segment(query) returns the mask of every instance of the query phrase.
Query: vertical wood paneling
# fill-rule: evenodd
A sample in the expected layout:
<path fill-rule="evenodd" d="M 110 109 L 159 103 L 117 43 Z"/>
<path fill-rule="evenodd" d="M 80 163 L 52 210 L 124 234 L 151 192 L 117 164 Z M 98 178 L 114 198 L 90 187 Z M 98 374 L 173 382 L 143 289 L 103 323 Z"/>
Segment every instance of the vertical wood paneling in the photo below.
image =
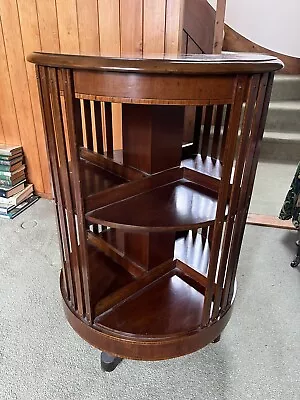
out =
<path fill-rule="evenodd" d="M 0 96 L 6 100 L 1 102 L 0 113 L 0 141 L 12 144 L 21 144 L 26 155 L 28 168 L 28 176 L 38 192 L 50 194 L 50 183 L 38 94 L 33 66 L 25 61 L 26 56 L 33 51 L 91 54 L 100 54 L 104 56 L 139 56 L 157 53 L 178 54 L 182 33 L 182 17 L 184 0 L 20 0 L 0 0 Z M 121 128 L 122 110 L 120 104 L 112 104 L 113 141 L 115 149 L 122 148 L 122 139 Z"/>
<path fill-rule="evenodd" d="M 79 41 L 78 29 L 77 16 L 77 7 L 76 0 L 56 0 L 58 26 L 60 45 L 60 49 L 62 53 L 74 54 L 78 54 L 80 52 Z"/>
<path fill-rule="evenodd" d="M 182 33 L 183 17 L 183 6 L 184 0 L 166 0 L 166 17 L 165 40 L 165 53 L 168 55 L 176 55 L 181 52 Z"/>
<path fill-rule="evenodd" d="M 0 143 L 5 143 L 5 137 L 2 124 L 1 115 L 0 116 Z"/>
<path fill-rule="evenodd" d="M 144 0 L 143 32 L 143 52 L 144 56 L 158 55 L 161 56 L 164 54 L 165 39 L 166 5 L 166 0 Z"/>
<path fill-rule="evenodd" d="M 35 188 L 39 193 L 44 191 L 39 155 L 34 122 L 27 75 L 23 49 L 17 4 L 16 0 L 8 1 L 0 1 L 0 10 L 2 22 L 4 39 L 7 57 L 9 71 L 12 87 L 22 145 L 25 153 L 29 180 L 34 180 L 35 184 Z"/>
<path fill-rule="evenodd" d="M 46 149 L 44 130 L 40 108 L 38 91 L 34 64 L 25 63 L 27 72 L 32 107 L 37 140 L 38 150 L 40 158 L 41 170 L 44 188 L 43 192 L 50 194 L 51 190 L 49 175 L 49 170 Z M 36 0 L 18 0 L 18 6 L 21 30 L 24 52 L 25 55 L 41 49 L 40 35 L 37 15 Z"/>
<path fill-rule="evenodd" d="M 120 7 L 119 0 L 98 0 L 99 25 L 100 45 L 100 52 L 102 56 L 120 56 Z"/>
<path fill-rule="evenodd" d="M 127 57 L 133 56 L 136 57 L 141 57 L 143 54 L 143 0 L 130 0 L 130 8 L 128 5 L 128 0 L 120 0 L 120 29 L 121 51 L 121 55 Z"/>
<path fill-rule="evenodd" d="M 98 17 L 98 4 L 97 0 L 77 0 L 78 29 L 79 35 L 79 45 L 81 54 L 94 55 L 98 55 L 100 51 Z"/>
<path fill-rule="evenodd" d="M 7 61 L 5 45 L 4 42 L 2 24 L 0 19 L 0 86 L 0 92 L 1 98 L 6 100 L 1 102 L 0 112 L 2 125 L 4 133 L 5 138 L 5 142 L 9 144 L 20 144 L 20 139 L 19 130 L 15 107 L 13 95 Z"/>
<path fill-rule="evenodd" d="M 44 1 L 37 0 L 37 7 L 39 28 L 40 34 L 41 50 L 45 52 L 60 52 L 60 48 L 57 17 L 56 4 L 56 0 L 42 0 Z"/>

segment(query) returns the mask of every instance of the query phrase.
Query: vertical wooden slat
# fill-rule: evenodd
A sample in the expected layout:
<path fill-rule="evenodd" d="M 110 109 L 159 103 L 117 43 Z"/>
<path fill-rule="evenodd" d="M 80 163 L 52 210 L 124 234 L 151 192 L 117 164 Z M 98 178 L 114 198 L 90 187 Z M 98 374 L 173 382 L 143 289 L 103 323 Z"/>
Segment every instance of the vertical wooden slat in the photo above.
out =
<path fill-rule="evenodd" d="M 149 56 L 161 57 L 164 55 L 165 47 L 164 49 L 165 43 L 166 7 L 166 0 L 144 0 L 143 28 L 143 53 L 144 57 Z"/>
<path fill-rule="evenodd" d="M 57 14 L 58 27 L 59 33 L 60 49 L 62 53 L 71 54 L 78 54 L 80 53 L 77 14 L 76 0 L 56 0 Z"/>
<path fill-rule="evenodd" d="M 236 245 L 231 247 L 228 262 L 229 269 L 227 273 L 225 285 L 221 307 L 224 311 L 230 303 L 233 295 L 235 277 L 240 250 L 252 192 L 257 164 L 259 155 L 260 145 L 264 130 L 271 93 L 274 73 L 268 74 L 262 74 L 253 122 L 251 130 L 250 143 L 247 150 L 246 160 L 244 169 L 242 185 L 243 189 L 240 194 L 238 207 L 239 211 L 235 223 L 233 234 L 233 241 Z"/>
<path fill-rule="evenodd" d="M 209 146 L 210 138 L 212 123 L 213 112 L 214 106 L 210 105 L 205 107 L 205 114 L 203 132 L 203 137 L 201 147 L 201 154 L 204 158 L 208 156 L 208 150 Z"/>
<path fill-rule="evenodd" d="M 43 192 L 44 188 L 41 170 L 35 127 L 32 110 L 26 69 L 25 64 L 25 58 L 21 36 L 18 10 L 16 0 L 6 2 L 0 1 L 0 11 L 2 23 L 4 39 L 7 57 L 9 71 L 16 110 L 21 140 L 26 159 L 28 179 L 35 184 L 35 189 L 39 192 Z"/>
<path fill-rule="evenodd" d="M 223 167 L 222 172 L 222 180 L 220 184 L 220 188 L 218 194 L 218 203 L 214 228 L 208 274 L 207 278 L 208 284 L 205 292 L 205 296 L 201 326 L 206 326 L 210 320 L 210 316 L 214 284 L 218 261 L 219 250 L 222 236 L 225 217 L 225 211 L 227 202 L 230 180 L 235 153 L 234 149 L 236 144 L 242 109 L 246 81 L 245 77 L 237 77 L 236 85 L 233 100 L 233 106 L 231 111 L 227 139 L 224 154 L 224 158 L 226 159 L 226 163 Z"/>
<path fill-rule="evenodd" d="M 224 24 L 226 8 L 226 0 L 217 0 L 217 4 L 215 21 L 214 32 L 213 53 L 217 54 L 222 52 L 224 33 Z"/>
<path fill-rule="evenodd" d="M 36 2 L 38 15 L 38 19 L 40 35 L 41 46 L 41 50 L 45 52 L 53 52 L 60 53 L 60 48 L 59 37 L 57 15 L 56 4 L 56 0 L 42 0 L 44 1 L 37 0 Z"/>
<path fill-rule="evenodd" d="M 121 49 L 121 55 L 125 57 L 142 57 L 143 53 L 143 0 L 130 0 L 130 7 L 128 1 L 129 0 L 120 0 L 120 27 Z"/>
<path fill-rule="evenodd" d="M 5 101 L 1 101 L 0 113 L 3 131 L 5 136 L 5 143 L 16 145 L 21 143 L 21 137 L 20 139 L 19 129 L 15 106 L 12 89 L 10 76 L 7 61 L 6 51 L 4 42 L 2 24 L 0 18 L 0 92 L 3 99 L 5 96 Z"/>
<path fill-rule="evenodd" d="M 77 9 L 78 23 L 79 41 L 80 53 L 90 55 L 99 55 L 100 49 L 99 35 L 98 12 L 98 4 L 97 0 L 77 0 Z"/>
<path fill-rule="evenodd" d="M 221 131 L 223 118 L 224 110 L 224 105 L 220 105 L 216 106 L 216 112 L 214 128 L 212 144 L 211 155 L 212 158 L 216 159 L 218 158 L 219 144 Z"/>
<path fill-rule="evenodd" d="M 95 101 L 94 104 L 95 125 L 96 133 L 97 148 L 97 152 L 100 154 L 104 154 L 103 139 L 102 117 L 101 114 L 101 104 L 99 101 Z"/>
<path fill-rule="evenodd" d="M 88 149 L 93 150 L 93 138 L 92 127 L 91 110 L 90 101 L 88 100 L 83 100 L 84 106 L 84 111 L 85 123 L 86 133 L 87 147 Z"/>
<path fill-rule="evenodd" d="M 62 240 L 63 251 L 65 260 L 65 270 L 66 268 L 65 277 L 66 281 L 65 284 L 68 290 L 69 295 L 69 299 L 74 308 L 77 306 L 75 302 L 75 288 L 73 285 L 73 279 L 71 267 L 70 252 L 68 238 L 66 218 L 63 206 L 63 201 L 61 189 L 61 185 L 59 181 L 59 173 L 58 175 L 59 168 L 54 129 L 50 101 L 50 95 L 48 85 L 47 69 L 41 66 L 37 68 L 37 75 L 40 94 L 40 98 L 42 106 L 44 126 L 46 135 L 48 151 L 50 158 L 50 165 L 53 183 L 54 196 L 56 203 L 56 208 L 58 215 L 60 233 Z"/>
<path fill-rule="evenodd" d="M 166 0 L 166 17 L 165 40 L 165 52 L 168 56 L 180 54 L 181 53 L 182 43 L 183 19 L 184 1 L 180 0 Z"/>
<path fill-rule="evenodd" d="M 113 136 L 114 150 L 122 149 L 123 148 L 122 139 L 122 104 L 120 103 L 112 103 L 112 114 L 113 132 Z"/>
<path fill-rule="evenodd" d="M 231 104 L 227 104 L 229 105 L 226 105 L 226 109 L 224 125 L 222 134 L 220 150 L 220 155 L 219 157 L 221 161 L 223 161 L 225 146 L 228 129 L 230 116 L 231 110 Z"/>
<path fill-rule="evenodd" d="M 74 122 L 76 129 L 76 139 L 78 146 L 83 146 L 83 136 L 81 120 L 81 113 L 80 100 L 78 99 L 74 99 Z M 61 90 L 63 90 L 63 86 L 62 84 Z M 67 117 L 66 119 L 66 126 L 67 124 Z M 66 110 L 65 112 L 65 118 L 66 116 Z"/>
<path fill-rule="evenodd" d="M 50 194 L 51 190 L 49 173 L 46 149 L 44 132 L 38 94 L 34 65 L 30 63 L 25 62 L 30 93 L 30 97 L 32 108 L 36 132 L 37 142 L 41 168 L 44 190 L 45 193 Z M 21 30 L 24 52 L 25 55 L 35 51 L 41 50 L 41 46 L 36 4 L 36 0 L 18 0 L 18 6 Z"/>
<path fill-rule="evenodd" d="M 57 71 L 53 68 L 49 68 L 49 82 L 52 108 L 53 112 L 52 112 L 56 136 L 57 148 L 60 164 L 59 174 L 67 217 L 69 232 L 69 238 L 71 243 L 72 255 L 72 268 L 74 272 L 76 291 L 76 295 L 78 311 L 81 316 L 83 316 L 84 310 L 84 304 L 82 296 L 82 278 L 80 269 L 76 230 L 74 215 L 74 205 L 72 200 L 70 180 L 69 165 L 67 157 L 65 138 L 59 91 L 58 88 Z"/>
<path fill-rule="evenodd" d="M 216 285 L 217 289 L 215 294 L 212 318 L 213 319 L 218 317 L 220 309 L 223 291 L 223 287 L 230 245 L 232 237 L 232 233 L 240 194 L 240 188 L 246 154 L 249 143 L 249 135 L 251 127 L 252 117 L 254 113 L 255 104 L 257 96 L 259 80 L 259 76 L 257 75 L 251 79 L 248 90 L 248 99 L 245 110 L 244 118 L 242 126 L 240 142 L 237 157 L 237 161 L 235 166 L 234 185 L 232 190 L 233 194 L 230 201 L 228 216 L 227 216 L 225 232 L 222 247 L 222 251 L 218 273 L 217 283 Z"/>
<path fill-rule="evenodd" d="M 196 109 L 195 118 L 195 122 L 193 140 L 193 153 L 196 154 L 199 152 L 200 136 L 201 132 L 201 125 L 203 110 L 203 106 L 197 106 Z"/>
<path fill-rule="evenodd" d="M 92 316 L 91 312 L 89 293 L 89 286 L 88 259 L 86 244 L 87 246 L 86 235 L 86 226 L 84 217 L 85 213 L 83 202 L 81 195 L 82 191 L 80 179 L 79 160 L 79 148 L 77 138 L 79 134 L 76 132 L 75 117 L 74 115 L 75 111 L 74 101 L 75 99 L 73 78 L 72 80 L 71 70 L 64 69 L 62 70 L 64 97 L 65 97 L 67 122 L 69 130 L 69 140 L 71 156 L 72 178 L 72 183 L 73 187 L 77 214 L 78 232 L 80 244 L 79 248 L 81 272 L 83 277 L 83 283 L 85 303 L 85 316 L 90 324 Z"/>
<path fill-rule="evenodd" d="M 98 0 L 99 25 L 100 47 L 100 52 L 102 56 L 120 56 L 120 21 L 119 4 L 119 0 Z"/>
<path fill-rule="evenodd" d="M 113 158 L 113 141 L 112 122 L 112 112 L 111 103 L 105 103 L 105 118 L 106 136 L 107 156 Z"/>

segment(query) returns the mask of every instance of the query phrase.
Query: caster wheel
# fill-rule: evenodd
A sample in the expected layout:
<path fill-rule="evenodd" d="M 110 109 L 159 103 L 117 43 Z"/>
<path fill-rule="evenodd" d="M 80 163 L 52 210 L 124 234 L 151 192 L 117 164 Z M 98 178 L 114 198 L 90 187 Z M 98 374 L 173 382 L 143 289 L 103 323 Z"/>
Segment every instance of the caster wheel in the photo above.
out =
<path fill-rule="evenodd" d="M 218 343 L 220 341 L 221 337 L 221 335 L 218 336 L 218 337 L 214 339 L 212 343 Z"/>
<path fill-rule="evenodd" d="M 104 352 L 102 352 L 101 355 L 101 369 L 106 372 L 111 372 L 121 363 L 122 359 L 123 358 L 116 357 Z"/>
<path fill-rule="evenodd" d="M 291 265 L 292 268 L 296 268 L 300 263 L 300 256 L 296 256 L 296 258 L 292 261 L 290 265 Z"/>

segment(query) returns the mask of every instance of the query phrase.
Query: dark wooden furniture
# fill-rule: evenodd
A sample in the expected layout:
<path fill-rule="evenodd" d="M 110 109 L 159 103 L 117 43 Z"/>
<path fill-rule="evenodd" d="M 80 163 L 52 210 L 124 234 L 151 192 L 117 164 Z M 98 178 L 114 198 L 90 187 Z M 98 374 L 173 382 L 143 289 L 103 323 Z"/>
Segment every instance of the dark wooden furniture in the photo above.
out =
<path fill-rule="evenodd" d="M 86 341 L 107 353 L 122 358 L 157 360 L 175 357 L 193 352 L 218 339 L 230 318 L 236 289 L 235 278 L 239 255 L 267 112 L 274 72 L 282 67 L 281 61 L 271 57 L 258 55 L 231 55 L 188 57 L 180 59 L 140 60 L 33 53 L 28 60 L 36 64 L 56 205 L 63 261 L 61 289 L 66 316 L 73 329 Z M 116 150 L 113 144 L 111 102 L 122 102 L 123 150 Z M 183 146 L 184 106 L 196 107 L 194 127 L 196 140 Z M 120 361 L 103 354 L 103 368 L 112 369 Z"/>

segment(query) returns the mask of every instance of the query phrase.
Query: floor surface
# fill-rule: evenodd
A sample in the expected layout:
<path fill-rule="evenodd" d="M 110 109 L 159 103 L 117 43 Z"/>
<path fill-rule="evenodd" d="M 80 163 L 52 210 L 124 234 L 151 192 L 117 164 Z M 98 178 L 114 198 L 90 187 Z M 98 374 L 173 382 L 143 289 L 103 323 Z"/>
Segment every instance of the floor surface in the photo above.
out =
<path fill-rule="evenodd" d="M 139 400 L 164 399 L 173 400 L 210 399 L 219 400 L 251 399 L 258 400 L 300 400 L 300 312 L 300 270 L 290 268 L 289 264 L 295 251 L 296 232 L 251 226 L 247 227 L 238 270 L 238 293 L 232 318 L 219 343 L 211 345 L 191 355 L 168 361 L 152 362 L 123 361 L 113 373 L 100 372 L 100 352 L 85 343 L 68 325 L 63 314 L 58 286 L 60 261 L 53 209 L 53 204 L 45 200 L 40 201 L 13 221 L 0 220 L 1 233 L 0 242 L 0 400 L 7 400 L 102 400 L 106 399 Z"/>
<path fill-rule="evenodd" d="M 278 216 L 290 185 L 296 171 L 297 162 L 286 163 L 277 161 L 271 162 L 272 161 L 266 162 L 261 161 L 258 165 L 253 191 L 253 194 L 250 207 L 250 212 L 252 213 L 265 215 Z"/>

